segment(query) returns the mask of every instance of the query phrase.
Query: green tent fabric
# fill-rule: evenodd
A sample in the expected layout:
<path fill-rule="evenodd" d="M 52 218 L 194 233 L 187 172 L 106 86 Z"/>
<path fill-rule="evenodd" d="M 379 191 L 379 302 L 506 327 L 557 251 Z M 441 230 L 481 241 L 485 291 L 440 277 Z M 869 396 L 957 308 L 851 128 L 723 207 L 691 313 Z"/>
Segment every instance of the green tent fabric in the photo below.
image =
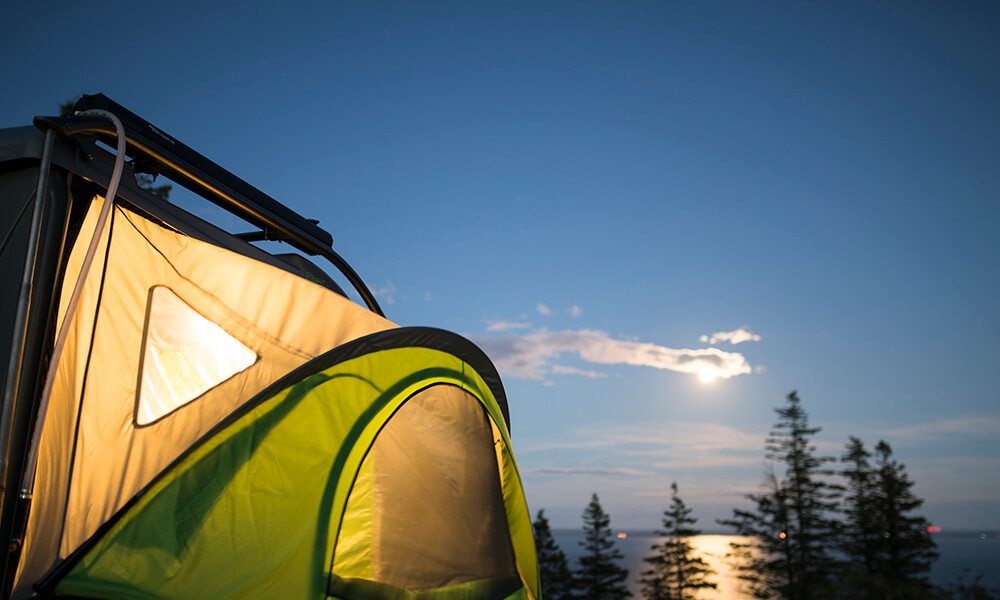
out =
<path fill-rule="evenodd" d="M 461 337 L 439 330 L 403 327 L 362 337 L 316 358 L 276 382 L 202 439 L 128 504 L 42 584 L 42 590 L 61 596 L 112 598 L 336 598 L 344 600 L 494 600 L 539 598 L 537 569 L 530 522 L 501 406 L 494 391 L 500 383 L 470 365 L 486 360 L 479 350 Z M 398 527 L 385 531 L 398 511 L 416 511 L 429 519 L 437 512 L 457 510 L 465 514 L 445 514 L 435 529 Z M 430 457 L 412 480 L 425 488 L 419 495 L 406 488 L 406 476 L 380 476 L 387 467 L 399 470 L 400 456 Z M 418 436 L 407 430 L 407 420 L 425 429 Z M 444 553 L 444 557 L 421 563 L 421 555 Z M 481 439 L 470 448 L 463 440 Z M 412 552 L 422 547 L 436 552 Z"/>

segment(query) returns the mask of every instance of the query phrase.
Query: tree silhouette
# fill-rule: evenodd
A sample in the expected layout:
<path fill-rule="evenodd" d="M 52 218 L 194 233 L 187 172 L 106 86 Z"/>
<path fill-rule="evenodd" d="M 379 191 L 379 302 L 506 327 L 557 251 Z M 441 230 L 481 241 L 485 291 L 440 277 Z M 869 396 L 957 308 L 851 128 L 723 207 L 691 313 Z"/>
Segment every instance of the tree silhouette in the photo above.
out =
<path fill-rule="evenodd" d="M 765 479 L 763 493 L 745 496 L 756 506 L 754 511 L 735 509 L 733 517 L 727 520 L 719 520 L 720 524 L 733 527 L 738 535 L 751 538 L 748 543 L 732 542 L 730 555 L 738 578 L 743 581 L 745 589 L 752 597 L 761 599 L 782 598 L 794 598 L 793 575 L 789 572 L 791 549 L 787 533 L 791 528 L 785 490 L 772 472 L 767 472 Z"/>
<path fill-rule="evenodd" d="M 569 600 L 573 598 L 572 593 L 573 578 L 566 556 L 556 543 L 552 534 L 548 520 L 544 517 L 544 510 L 539 510 L 533 525 L 536 551 L 541 582 L 542 597 L 547 600 Z"/>
<path fill-rule="evenodd" d="M 911 491 L 913 484 L 907 476 L 903 465 L 891 459 L 892 451 L 888 443 L 880 441 L 875 450 L 875 466 L 870 463 L 871 453 L 867 451 L 859 438 L 852 436 L 846 447 L 847 451 L 841 460 L 849 466 L 841 473 L 846 480 L 845 513 L 841 550 L 846 558 L 843 592 L 858 598 L 913 598 L 932 597 L 931 588 L 925 577 L 937 555 L 935 545 L 928 532 L 925 518 L 907 515 L 923 503 Z"/>
<path fill-rule="evenodd" d="M 838 569 L 831 547 L 839 532 L 838 522 L 829 517 L 837 508 L 838 487 L 821 478 L 831 473 L 822 467 L 834 458 L 816 456 L 809 439 L 821 430 L 808 427 L 808 415 L 801 406 L 797 393 L 793 391 L 787 397 L 787 405 L 776 409 L 779 418 L 766 441 L 766 458 L 785 468 L 784 478 L 780 478 L 772 471 L 768 472 L 763 493 L 746 495 L 756 510 L 734 510 L 733 518 L 719 522 L 735 529 L 737 534 L 753 538 L 749 544 L 733 544 L 733 555 L 737 560 L 736 568 L 739 576 L 747 585 L 748 591 L 756 597 L 801 600 L 826 597 L 831 587 L 831 578 Z"/>
<path fill-rule="evenodd" d="M 928 523 L 924 517 L 909 514 L 923 505 L 923 501 L 912 493 L 913 481 L 909 479 L 904 465 L 892 459 L 892 449 L 886 441 L 880 441 L 875 448 L 875 474 L 876 491 L 875 498 L 876 514 L 883 532 L 881 546 L 876 557 L 878 571 L 897 586 L 904 584 L 915 591 L 925 589 L 927 585 L 926 575 L 939 554 L 928 532 Z"/>
<path fill-rule="evenodd" d="M 60 116 L 65 117 L 73 115 L 74 109 L 75 100 L 70 99 L 62 102 L 59 105 L 59 112 Z"/>
<path fill-rule="evenodd" d="M 595 493 L 583 514 L 585 539 L 580 543 L 584 548 L 586 553 L 578 558 L 578 567 L 574 579 L 574 588 L 578 596 L 591 600 L 619 600 L 632 596 L 624 584 L 629 572 L 618 564 L 624 557 L 616 547 L 610 526 L 609 516 L 604 512 Z"/>
<path fill-rule="evenodd" d="M 839 547 L 845 559 L 842 590 L 858 597 L 864 597 L 872 586 L 877 575 L 877 556 L 881 533 L 876 514 L 874 481 L 870 463 L 871 453 L 867 451 L 859 438 L 852 436 L 840 461 L 848 466 L 840 473 L 846 480 L 843 511 L 845 516 Z"/>
<path fill-rule="evenodd" d="M 696 518 L 691 517 L 692 509 L 688 508 L 679 496 L 676 482 L 672 482 L 671 507 L 665 511 L 662 523 L 663 529 L 656 531 L 657 535 L 666 536 L 665 540 L 652 546 L 655 554 L 643 559 L 651 567 L 644 572 L 641 580 L 643 587 L 643 595 L 646 600 L 689 600 L 694 598 L 698 590 L 708 588 L 715 589 L 718 585 L 707 578 L 715 573 L 700 556 L 696 556 L 688 538 L 700 535 L 701 531 L 692 527 L 697 522 Z"/>

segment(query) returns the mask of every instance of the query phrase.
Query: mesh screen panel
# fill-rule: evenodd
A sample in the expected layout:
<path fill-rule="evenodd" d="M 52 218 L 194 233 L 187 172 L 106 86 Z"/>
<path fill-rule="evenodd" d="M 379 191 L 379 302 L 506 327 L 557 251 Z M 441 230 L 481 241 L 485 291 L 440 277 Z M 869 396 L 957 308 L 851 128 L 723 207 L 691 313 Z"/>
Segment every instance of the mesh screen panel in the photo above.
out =
<path fill-rule="evenodd" d="M 437 385 L 424 390 L 405 402 L 381 430 L 367 456 L 362 471 L 371 470 L 371 476 L 357 479 L 345 512 L 344 525 L 359 523 L 353 516 L 369 511 L 368 531 L 342 529 L 334 562 L 335 575 L 355 577 L 363 573 L 337 571 L 340 564 L 348 565 L 347 557 L 368 556 L 370 567 L 362 576 L 406 590 L 427 590 L 516 575 L 502 495 L 492 431 L 485 410 L 476 399 L 455 386 Z"/>

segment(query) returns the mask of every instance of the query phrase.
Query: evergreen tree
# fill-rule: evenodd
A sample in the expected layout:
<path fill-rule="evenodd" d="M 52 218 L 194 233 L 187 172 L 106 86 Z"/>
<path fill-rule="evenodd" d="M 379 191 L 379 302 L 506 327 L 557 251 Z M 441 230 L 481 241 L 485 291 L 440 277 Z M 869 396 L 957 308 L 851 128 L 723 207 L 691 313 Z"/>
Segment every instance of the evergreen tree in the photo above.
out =
<path fill-rule="evenodd" d="M 913 483 L 907 476 L 904 466 L 891 458 L 892 450 L 888 443 L 880 441 L 875 450 L 875 466 L 867 460 L 873 455 L 866 451 L 860 439 L 852 437 L 842 460 L 850 466 L 842 473 L 847 481 L 846 507 L 842 550 L 847 559 L 844 592 L 858 598 L 919 598 L 932 596 L 931 588 L 925 577 L 937 555 L 934 542 L 927 531 L 927 522 L 924 518 L 907 514 L 921 506 L 923 501 L 915 497 L 911 490 Z"/>
<path fill-rule="evenodd" d="M 770 471 L 766 474 L 763 493 L 746 495 L 755 507 L 754 511 L 734 509 L 733 519 L 719 521 L 720 524 L 733 527 L 739 535 L 751 538 L 748 543 L 732 542 L 730 555 L 738 578 L 742 580 L 747 591 L 752 597 L 760 599 L 775 599 L 794 598 L 793 586 L 794 578 L 789 571 L 791 550 L 787 532 L 791 530 L 786 494 L 777 478 Z"/>
<path fill-rule="evenodd" d="M 533 523 L 534 535 L 542 593 L 542 597 L 546 600 L 570 600 L 572 596 L 572 589 L 573 579 L 566 556 L 556 543 L 550 529 L 549 523 L 544 514 L 544 510 L 539 510 L 537 517 Z"/>
<path fill-rule="evenodd" d="M 795 391 L 787 395 L 787 405 L 776 409 L 779 418 L 766 441 L 766 458 L 785 468 L 784 477 L 779 479 L 773 472 L 768 473 L 764 493 L 746 495 L 755 506 L 753 511 L 734 510 L 733 518 L 719 522 L 735 528 L 737 534 L 754 538 L 750 544 L 735 544 L 733 554 L 740 562 L 736 565 L 739 575 L 748 585 L 749 590 L 756 598 L 777 598 L 787 600 L 808 600 L 829 596 L 836 563 L 831 550 L 838 533 L 838 522 L 829 516 L 837 507 L 838 488 L 821 478 L 831 473 L 822 467 L 834 458 L 816 456 L 810 440 L 821 428 L 809 428 L 807 415 Z"/>
<path fill-rule="evenodd" d="M 700 530 L 691 527 L 697 522 L 696 518 L 691 517 L 692 509 L 688 508 L 678 494 L 678 486 L 674 481 L 671 486 L 671 507 L 665 511 L 662 523 L 664 529 L 656 531 L 657 535 L 666 537 L 665 541 L 651 546 L 655 554 L 643 559 L 651 567 L 644 572 L 641 580 L 643 587 L 643 595 L 646 600 L 689 600 L 694 598 L 697 590 L 707 588 L 715 589 L 718 585 L 708 579 L 714 572 L 700 556 L 696 557 L 688 539 L 701 534 Z"/>
<path fill-rule="evenodd" d="M 616 547 L 610 526 L 609 516 L 604 512 L 595 493 L 583 514 L 585 538 L 581 543 L 586 553 L 578 558 L 578 567 L 574 579 L 574 588 L 579 596 L 588 600 L 619 600 L 631 597 L 631 594 L 624 584 L 629 572 L 619 564 L 624 557 Z"/>
<path fill-rule="evenodd" d="M 172 184 L 155 184 L 156 179 L 156 175 L 152 175 L 144 173 L 135 173 L 137 185 L 155 196 L 163 200 L 169 200 L 170 191 L 172 190 Z"/>
<path fill-rule="evenodd" d="M 904 465 L 892 459 L 892 450 L 888 443 L 881 441 L 875 446 L 875 479 L 877 487 L 875 497 L 876 514 L 882 529 L 882 543 L 877 555 L 877 568 L 879 573 L 893 583 L 897 588 L 904 585 L 915 592 L 927 588 L 926 576 L 938 555 L 935 544 L 927 530 L 928 523 L 924 517 L 909 514 L 923 505 L 923 500 L 915 496 L 912 491 L 914 483 L 907 475 Z"/>
<path fill-rule="evenodd" d="M 852 436 L 840 461 L 848 466 L 840 473 L 846 481 L 846 493 L 843 499 L 845 520 L 843 525 L 840 548 L 845 560 L 842 588 L 844 593 L 860 598 L 868 596 L 868 591 L 875 586 L 878 548 L 881 540 L 880 528 L 876 514 L 874 480 L 870 463 L 871 453 L 867 451 L 859 438 Z"/>

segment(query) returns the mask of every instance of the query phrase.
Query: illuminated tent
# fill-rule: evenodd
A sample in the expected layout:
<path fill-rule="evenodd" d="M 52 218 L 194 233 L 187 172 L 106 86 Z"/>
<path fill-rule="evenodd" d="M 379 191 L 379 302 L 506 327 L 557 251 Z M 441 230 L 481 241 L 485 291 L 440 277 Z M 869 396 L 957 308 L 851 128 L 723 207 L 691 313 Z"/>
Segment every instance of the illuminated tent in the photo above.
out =
<path fill-rule="evenodd" d="M 4 489 L 0 531 L 10 545 L 5 558 L 3 597 L 146 598 L 283 598 L 496 600 L 538 598 L 538 576 L 529 516 L 509 440 L 506 399 L 495 369 L 485 355 L 465 338 L 441 330 L 396 326 L 385 318 L 360 278 L 330 249 L 330 235 L 101 95 L 82 99 L 76 109 L 103 109 L 119 117 L 127 140 L 127 165 L 93 142 L 118 143 L 114 121 L 98 111 L 67 118 L 36 119 L 36 126 L 0 131 L 0 220 L 5 230 L 0 256 L 3 411 L 1 415 Z M 139 188 L 129 172 L 150 167 L 261 228 L 248 236 L 228 233 Z M 267 237 L 328 258 L 354 286 L 368 308 L 351 301 L 330 278 L 303 257 L 273 255 L 248 241 Z M 115 170 L 126 173 L 116 187 Z"/>

